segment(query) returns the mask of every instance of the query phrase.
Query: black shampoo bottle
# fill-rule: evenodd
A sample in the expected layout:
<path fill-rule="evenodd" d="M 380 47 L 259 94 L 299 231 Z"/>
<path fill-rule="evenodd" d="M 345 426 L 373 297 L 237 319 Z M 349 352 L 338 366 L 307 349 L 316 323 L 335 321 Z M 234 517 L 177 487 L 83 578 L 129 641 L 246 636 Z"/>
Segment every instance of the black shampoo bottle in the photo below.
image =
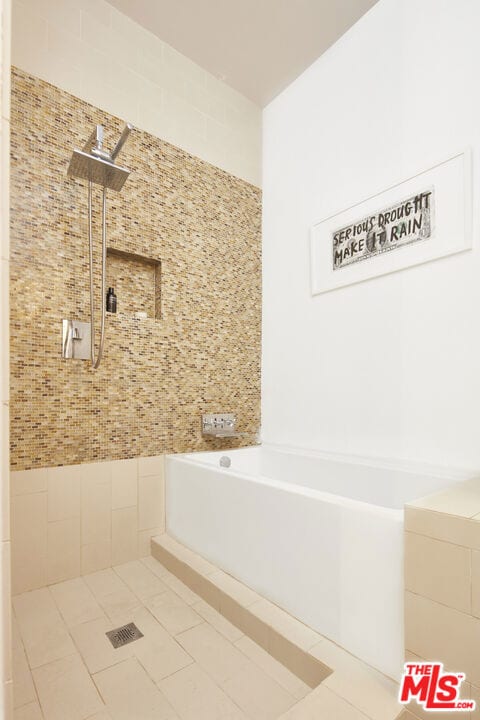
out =
<path fill-rule="evenodd" d="M 110 287 L 109 286 L 108 291 L 106 298 L 106 311 L 110 313 L 117 313 L 117 298 L 114 291 L 114 288 Z"/>

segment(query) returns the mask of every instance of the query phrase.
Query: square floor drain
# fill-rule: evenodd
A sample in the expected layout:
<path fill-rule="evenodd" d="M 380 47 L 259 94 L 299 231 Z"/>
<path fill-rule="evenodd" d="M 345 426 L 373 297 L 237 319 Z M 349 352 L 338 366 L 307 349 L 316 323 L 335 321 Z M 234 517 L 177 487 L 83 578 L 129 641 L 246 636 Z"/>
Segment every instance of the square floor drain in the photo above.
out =
<path fill-rule="evenodd" d="M 143 637 L 144 637 L 143 633 L 139 630 L 133 622 L 116 629 L 106 632 L 106 634 L 114 648 L 118 648 L 123 646 Z"/>

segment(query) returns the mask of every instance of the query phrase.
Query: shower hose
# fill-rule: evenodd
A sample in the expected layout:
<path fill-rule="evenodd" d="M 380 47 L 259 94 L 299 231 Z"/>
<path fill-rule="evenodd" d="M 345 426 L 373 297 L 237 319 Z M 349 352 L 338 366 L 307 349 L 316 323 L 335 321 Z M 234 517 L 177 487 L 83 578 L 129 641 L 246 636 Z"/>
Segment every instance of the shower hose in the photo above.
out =
<path fill-rule="evenodd" d="M 92 227 L 92 180 L 88 181 L 88 228 L 89 250 L 90 284 L 90 304 L 91 326 L 91 364 L 94 369 L 98 368 L 102 359 L 104 343 L 106 303 L 105 299 L 106 281 L 106 187 L 103 185 L 102 204 L 102 257 L 101 280 L 101 316 L 100 339 L 97 356 L 95 358 L 95 313 L 94 290 L 93 238 Z"/>

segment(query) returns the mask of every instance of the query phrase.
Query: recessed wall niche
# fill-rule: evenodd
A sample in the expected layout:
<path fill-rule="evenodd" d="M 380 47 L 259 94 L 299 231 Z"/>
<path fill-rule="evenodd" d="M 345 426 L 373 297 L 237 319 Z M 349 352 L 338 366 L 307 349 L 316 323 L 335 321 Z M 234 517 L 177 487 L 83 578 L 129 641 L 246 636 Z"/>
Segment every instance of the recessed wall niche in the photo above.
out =
<path fill-rule="evenodd" d="M 117 298 L 117 313 L 134 316 L 139 312 L 146 312 L 148 318 L 161 319 L 161 261 L 122 251 L 112 248 L 107 248 L 107 287 L 113 287 Z"/>

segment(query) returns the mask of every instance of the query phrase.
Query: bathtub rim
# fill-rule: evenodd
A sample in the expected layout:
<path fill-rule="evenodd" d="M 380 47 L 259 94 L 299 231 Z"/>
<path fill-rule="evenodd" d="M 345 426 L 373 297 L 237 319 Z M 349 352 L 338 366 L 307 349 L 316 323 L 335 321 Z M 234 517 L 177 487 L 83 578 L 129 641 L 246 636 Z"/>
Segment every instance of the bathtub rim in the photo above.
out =
<path fill-rule="evenodd" d="M 249 450 L 270 450 L 286 454 L 307 456 L 322 460 L 334 461 L 346 465 L 360 465 L 428 477 L 435 477 L 451 481 L 452 485 L 466 481 L 479 474 L 478 470 L 454 467 L 436 466 L 415 461 L 408 461 L 389 458 L 342 454 L 273 443 L 261 443 L 237 448 L 230 448 L 210 450 L 202 450 L 185 453 L 170 453 L 165 455 L 165 462 L 175 461 L 195 466 L 210 468 L 226 476 L 231 475 L 249 482 L 256 482 L 266 486 L 345 507 L 379 513 L 396 520 L 403 520 L 405 506 L 435 495 L 442 490 L 424 495 L 409 501 L 401 508 L 393 508 L 307 487 L 268 477 L 264 475 L 237 471 L 191 457 L 198 455 L 226 455 Z"/>
<path fill-rule="evenodd" d="M 398 522 L 403 522 L 404 508 L 391 508 L 362 501 L 323 491 L 316 490 L 284 481 L 276 480 L 263 475 L 250 474 L 219 466 L 215 466 L 209 463 L 192 460 L 184 454 L 170 454 L 165 456 L 166 462 L 180 463 L 195 467 L 201 467 L 222 475 L 236 478 L 251 484 L 258 484 L 291 494 L 299 495 L 341 507 L 379 514 Z"/>

